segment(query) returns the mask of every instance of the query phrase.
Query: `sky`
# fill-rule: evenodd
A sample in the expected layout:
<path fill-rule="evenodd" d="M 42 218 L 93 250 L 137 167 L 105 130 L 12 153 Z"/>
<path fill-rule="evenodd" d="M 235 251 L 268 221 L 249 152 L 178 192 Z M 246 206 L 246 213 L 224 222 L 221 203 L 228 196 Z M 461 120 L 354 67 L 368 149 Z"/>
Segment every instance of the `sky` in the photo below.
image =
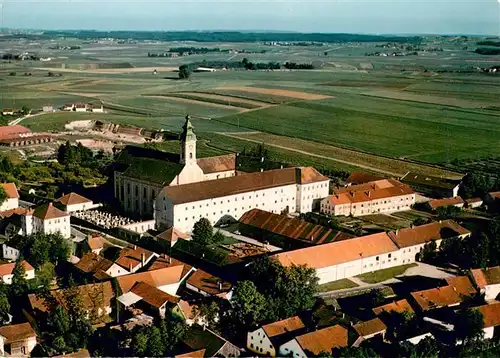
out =
<path fill-rule="evenodd" d="M 333 32 L 387 34 L 471 34 L 500 35 L 500 0 L 310 0 L 222 0 L 218 1 L 202 0 L 124 0 L 0 0 L 0 27 L 42 29 L 146 30 L 268 30 L 314 32 Z"/>

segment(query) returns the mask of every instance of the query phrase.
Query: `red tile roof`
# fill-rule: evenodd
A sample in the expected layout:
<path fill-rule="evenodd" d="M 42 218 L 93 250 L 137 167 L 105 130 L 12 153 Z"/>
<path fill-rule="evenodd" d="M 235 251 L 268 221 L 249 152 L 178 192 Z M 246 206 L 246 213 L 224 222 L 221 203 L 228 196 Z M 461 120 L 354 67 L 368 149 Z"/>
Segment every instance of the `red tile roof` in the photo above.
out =
<path fill-rule="evenodd" d="M 56 200 L 56 202 L 58 202 L 66 206 L 71 205 L 87 203 L 91 203 L 92 201 L 76 193 L 72 192 L 63 196 Z"/>
<path fill-rule="evenodd" d="M 348 334 L 346 329 L 339 325 L 334 325 L 336 326 L 329 327 L 316 331 L 299 336 L 295 338 L 298 343 L 304 352 L 304 353 L 318 355 L 323 352 L 331 353 L 334 348 L 346 347 L 348 344 Z"/>
<path fill-rule="evenodd" d="M 8 198 L 18 198 L 20 197 L 16 186 L 15 183 L 2 183 L 3 188 L 6 193 Z"/>
<path fill-rule="evenodd" d="M 117 277 L 118 282 L 121 288 L 123 293 L 127 293 L 137 282 L 145 282 L 153 286 L 158 287 L 178 283 L 185 277 L 183 275 L 184 269 L 183 265 L 180 265 L 156 270 L 126 275 Z"/>
<path fill-rule="evenodd" d="M 171 243 L 175 242 L 179 239 L 188 239 L 189 237 L 190 236 L 173 227 L 172 227 L 157 235 L 156 237 L 160 239 L 165 240 Z"/>
<path fill-rule="evenodd" d="M 104 241 L 102 237 L 100 236 L 92 236 L 87 239 L 88 247 L 92 250 L 102 249 L 104 246 Z"/>
<path fill-rule="evenodd" d="M 496 302 L 494 303 L 485 305 L 475 308 L 478 310 L 482 313 L 483 317 L 484 327 L 486 328 L 491 327 L 495 327 L 500 325 L 500 302 Z"/>
<path fill-rule="evenodd" d="M 9 139 L 16 136 L 16 137 L 20 135 L 21 134 L 31 133 L 31 131 L 27 128 L 20 125 L 16 125 L 12 126 L 0 126 L 0 139 Z"/>
<path fill-rule="evenodd" d="M 183 354 L 177 355 L 176 354 L 175 358 L 201 358 L 205 357 L 205 355 L 206 349 L 203 349 L 199 350 Z"/>
<path fill-rule="evenodd" d="M 414 311 L 413 309 L 406 299 L 402 299 L 402 300 L 397 301 L 384 305 L 374 308 L 373 309 L 374 314 L 378 316 L 379 315 L 385 312 L 389 313 L 394 311 L 395 312 L 402 313 L 406 311 L 413 313 Z"/>
<path fill-rule="evenodd" d="M 385 178 L 378 176 L 376 176 L 371 174 L 359 172 L 357 172 L 356 171 L 351 173 L 351 174 L 346 180 L 347 183 L 354 185 L 362 184 L 370 182 L 380 180 Z"/>
<path fill-rule="evenodd" d="M 93 274 L 102 271 L 104 272 L 113 266 L 113 262 L 99 255 L 92 252 L 89 252 L 85 254 L 75 266 L 77 268 L 85 273 L 89 273 Z"/>
<path fill-rule="evenodd" d="M 460 295 L 468 297 L 470 297 L 477 293 L 477 292 L 469 278 L 470 277 L 464 276 L 459 276 L 455 277 L 451 277 L 445 278 L 445 279 L 449 286 L 453 287 L 455 291 L 456 292 Z"/>
<path fill-rule="evenodd" d="M 8 263 L 0 264 L 0 275 L 1 277 L 12 274 L 13 271 L 15 266 L 15 262 L 11 262 L 13 263 Z M 23 260 L 22 262 L 23 268 L 24 266 L 25 271 L 31 271 L 35 269 L 25 260 Z"/>
<path fill-rule="evenodd" d="M 301 319 L 297 316 L 289 318 L 262 326 L 264 331 L 269 338 L 281 335 L 301 329 L 305 328 L 305 326 Z"/>
<path fill-rule="evenodd" d="M 406 228 L 395 231 L 389 233 L 389 237 L 401 248 L 423 244 L 435 240 L 439 240 L 458 237 L 464 235 L 469 235 L 470 231 L 462 227 L 452 220 L 444 220 L 446 221 L 435 222 L 411 228 Z"/>
<path fill-rule="evenodd" d="M 378 318 L 374 318 L 374 319 L 356 324 L 353 327 L 356 332 L 361 336 L 364 337 L 384 332 L 387 330 L 387 326 Z"/>
<path fill-rule="evenodd" d="M 179 204 L 244 193 L 251 191 L 267 189 L 287 185 L 293 185 L 298 183 L 305 184 L 316 182 L 328 181 L 329 179 L 318 172 L 313 168 L 287 168 L 240 175 L 232 177 L 188 184 L 164 187 L 161 192 L 168 197 L 170 201 L 175 204 Z"/>
<path fill-rule="evenodd" d="M 317 269 L 337 265 L 343 263 L 357 260 L 363 257 L 365 258 L 387 253 L 398 251 L 397 247 L 385 232 L 346 240 L 337 242 L 329 243 L 281 253 L 274 255 L 284 266 L 299 265 L 305 265 Z"/>
<path fill-rule="evenodd" d="M 29 211 L 29 209 L 23 208 L 14 208 L 16 209 L 12 209 L 0 212 L 0 218 L 6 218 L 10 217 L 14 215 L 26 215 Z"/>
<path fill-rule="evenodd" d="M 27 321 L 26 323 L 10 325 L 0 327 L 0 335 L 6 338 L 5 344 L 11 344 L 11 343 L 27 339 L 33 337 L 37 337 L 36 333 L 31 326 Z"/>
<path fill-rule="evenodd" d="M 155 253 L 146 249 L 142 248 L 138 246 L 134 246 L 130 247 L 126 247 L 120 251 L 119 256 L 115 261 L 115 263 L 123 267 L 128 270 L 132 269 L 140 265 L 143 259 L 146 263 Z"/>
<path fill-rule="evenodd" d="M 429 310 L 442 307 L 446 307 L 455 305 L 459 304 L 462 300 L 458 293 L 454 289 L 452 286 L 443 286 L 445 287 L 440 287 L 411 293 L 411 295 L 423 311 Z"/>
<path fill-rule="evenodd" d="M 188 278 L 187 283 L 206 293 L 216 296 L 221 295 L 228 292 L 232 288 L 232 284 L 208 273 L 208 272 L 198 269 Z M 222 285 L 222 289 L 220 289 L 220 285 Z"/>
<path fill-rule="evenodd" d="M 197 163 L 204 173 L 205 174 L 221 172 L 230 171 L 234 171 L 236 168 L 236 154 L 227 154 L 229 155 L 224 155 L 212 157 L 202 158 L 197 159 Z"/>
<path fill-rule="evenodd" d="M 182 277 L 186 276 L 192 269 L 192 266 L 188 265 L 183 262 L 180 261 L 165 254 L 163 254 L 154 260 L 152 264 L 148 267 L 148 271 L 152 271 L 164 268 L 172 267 L 177 266 L 183 266 Z"/>
<path fill-rule="evenodd" d="M 465 204 L 465 202 L 460 196 L 456 196 L 456 197 L 449 198 L 437 199 L 431 200 L 427 203 L 432 210 L 434 210 L 440 207 L 453 206 L 461 204 Z"/>
<path fill-rule="evenodd" d="M 52 203 L 49 203 L 38 207 L 34 210 L 33 215 L 34 216 L 42 220 L 48 220 L 58 218 L 67 217 L 71 216 L 69 214 L 55 207 Z"/>
<path fill-rule="evenodd" d="M 480 289 L 484 289 L 488 285 L 493 285 L 500 284 L 500 266 L 495 266 L 497 267 L 492 267 L 484 269 L 475 269 L 471 271 L 472 276 L 476 284 Z"/>
<path fill-rule="evenodd" d="M 136 283 L 131 289 L 130 291 L 139 296 L 147 303 L 152 306 L 156 308 L 160 308 L 169 302 L 175 304 L 179 302 L 180 298 L 171 295 L 162 291 L 154 286 L 147 283 L 141 281 Z"/>
<path fill-rule="evenodd" d="M 291 218 L 286 215 L 280 215 L 257 209 L 253 209 L 243 214 L 239 221 L 240 223 L 254 227 L 292 239 L 299 240 L 313 244 L 326 242 L 337 241 L 354 237 L 353 235 L 348 234 L 318 225 L 313 224 L 296 218 Z"/>

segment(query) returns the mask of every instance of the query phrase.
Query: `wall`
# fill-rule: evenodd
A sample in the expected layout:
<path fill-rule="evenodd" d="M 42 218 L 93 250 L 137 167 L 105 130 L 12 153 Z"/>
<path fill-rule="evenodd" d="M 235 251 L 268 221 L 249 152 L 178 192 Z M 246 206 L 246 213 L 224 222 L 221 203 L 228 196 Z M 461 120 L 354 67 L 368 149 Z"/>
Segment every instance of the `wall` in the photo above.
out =
<path fill-rule="evenodd" d="M 427 243 L 422 243 L 424 244 L 420 244 L 402 248 L 400 250 L 401 254 L 402 264 L 406 264 L 416 262 L 416 256 L 425 245 Z M 437 248 L 439 248 L 442 242 L 442 240 L 435 240 L 435 242 L 437 246 Z"/>
<path fill-rule="evenodd" d="M 130 273 L 129 271 L 121 266 L 118 265 L 114 263 L 113 264 L 106 272 L 109 276 L 114 277 L 116 277 L 128 274 Z"/>
<path fill-rule="evenodd" d="M 42 230 L 34 230 L 34 232 L 42 231 L 46 234 L 52 234 L 58 232 L 65 238 L 71 238 L 71 230 L 70 219 L 69 214 L 68 216 L 60 218 L 44 220 L 42 221 L 34 216 L 34 222 L 38 221 L 42 223 Z M 38 227 L 41 225 L 39 224 L 36 226 Z"/>
<path fill-rule="evenodd" d="M 285 356 L 289 357 L 293 356 L 295 358 L 307 358 L 307 356 L 302 349 L 298 343 L 295 339 L 292 340 L 280 346 L 279 351 L 279 356 Z"/>
<path fill-rule="evenodd" d="M 487 327 L 483 329 L 484 333 L 484 339 L 489 339 L 493 338 L 494 334 L 494 328 L 496 327 Z"/>
<path fill-rule="evenodd" d="M 19 259 L 20 255 L 20 251 L 14 248 L 10 247 L 5 244 L 2 244 L 2 250 L 3 258 L 7 260 L 11 260 L 15 261 L 15 260 Z"/>
<path fill-rule="evenodd" d="M 0 211 L 4 211 L 14 209 L 19 207 L 19 199 L 17 198 L 7 198 L 0 206 Z"/>
<path fill-rule="evenodd" d="M 485 300 L 487 301 L 496 300 L 496 299 L 500 293 L 500 284 L 497 284 L 493 285 L 487 285 L 484 290 L 485 294 Z"/>
<path fill-rule="evenodd" d="M 407 342 L 411 343 L 415 345 L 419 343 L 421 341 L 427 337 L 432 337 L 434 336 L 430 333 L 426 333 L 406 340 L 404 341 Z"/>
<path fill-rule="evenodd" d="M 186 283 L 186 288 L 193 291 L 198 293 L 206 297 L 207 297 L 211 296 L 207 293 L 199 290 L 199 289 L 192 285 L 188 283 Z"/>
<path fill-rule="evenodd" d="M 331 215 L 341 215 L 350 216 L 348 215 L 359 216 L 377 213 L 388 213 L 400 211 L 411 210 L 411 205 L 415 204 L 415 194 L 408 194 L 410 195 L 405 195 L 362 202 L 351 204 L 350 203 L 346 204 L 334 205 L 327 199 L 322 200 L 321 205 L 321 212 Z"/>
<path fill-rule="evenodd" d="M 69 213 L 81 211 L 89 210 L 97 208 L 101 206 L 101 204 L 95 204 L 91 201 L 87 203 L 75 204 L 66 206 L 66 210 L 65 211 Z"/>
<path fill-rule="evenodd" d="M 139 215 L 152 217 L 153 213 L 153 203 L 163 186 L 160 184 L 153 183 L 146 181 L 125 176 L 120 173 L 115 171 L 115 197 L 120 203 L 123 210 L 129 213 L 134 213 Z"/>
<path fill-rule="evenodd" d="M 181 282 L 176 282 L 176 283 L 160 286 L 157 288 L 164 292 L 174 296 L 176 296 Z"/>
<path fill-rule="evenodd" d="M 13 274 L 7 274 L 9 275 L 5 275 L 2 277 L 2 281 L 6 284 L 11 284 L 12 282 Z M 25 276 L 27 280 L 30 280 L 35 278 L 35 270 L 28 270 L 30 271 L 26 271 L 26 275 Z"/>
<path fill-rule="evenodd" d="M 170 185 L 180 185 L 204 181 L 204 174 L 200 167 L 196 163 L 196 161 L 189 161 L 184 165 L 184 166 L 180 173 L 174 178 Z"/>
<path fill-rule="evenodd" d="M 137 233 L 142 234 L 146 232 L 155 228 L 155 220 L 149 220 L 147 221 L 143 221 L 130 224 L 121 226 L 120 228 L 129 230 Z"/>
<path fill-rule="evenodd" d="M 272 357 L 276 356 L 276 352 L 275 348 L 270 340 L 262 328 L 260 328 L 252 332 L 248 332 L 247 337 L 247 347 L 249 350 L 262 355 L 272 356 Z"/>
<path fill-rule="evenodd" d="M 204 174 L 204 179 L 205 181 L 209 180 L 213 180 L 225 178 L 235 176 L 236 172 L 235 170 L 232 170 L 228 171 L 219 172 Z"/>

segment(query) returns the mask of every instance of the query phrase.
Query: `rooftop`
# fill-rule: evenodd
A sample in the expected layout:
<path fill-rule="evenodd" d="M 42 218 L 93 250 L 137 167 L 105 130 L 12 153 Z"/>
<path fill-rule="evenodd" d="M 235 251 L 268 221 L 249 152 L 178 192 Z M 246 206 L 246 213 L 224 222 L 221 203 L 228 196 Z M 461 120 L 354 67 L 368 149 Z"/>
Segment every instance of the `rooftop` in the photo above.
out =
<path fill-rule="evenodd" d="M 153 256 L 155 255 L 155 253 L 146 249 L 134 245 L 129 247 L 123 248 L 119 253 L 119 257 L 114 262 L 124 268 L 129 270 L 134 268 L 141 264 L 143 260 L 146 262 Z"/>
<path fill-rule="evenodd" d="M 346 329 L 339 325 L 333 326 L 302 335 L 295 338 L 298 343 L 307 355 L 313 354 L 314 355 L 318 355 L 323 352 L 331 353 L 334 348 L 345 347 L 348 345 L 348 334 Z"/>
<path fill-rule="evenodd" d="M 174 304 L 178 303 L 180 299 L 162 291 L 154 286 L 147 283 L 141 281 L 135 284 L 130 291 L 131 292 L 141 297 L 143 301 L 156 308 L 160 308 L 164 305 L 169 302 Z"/>
<path fill-rule="evenodd" d="M 127 292 L 138 282 L 144 282 L 149 284 L 155 287 L 159 287 L 176 283 L 178 283 L 184 278 L 183 274 L 184 270 L 184 265 L 180 265 L 178 266 L 168 267 L 152 271 L 130 274 L 122 276 L 117 277 L 118 282 L 121 288 L 123 293 Z"/>
<path fill-rule="evenodd" d="M 165 240 L 171 243 L 175 242 L 179 239 L 188 239 L 189 237 L 190 236 L 173 227 L 172 227 L 157 235 L 156 237 L 160 239 Z"/>
<path fill-rule="evenodd" d="M 201 158 L 197 159 L 197 163 L 204 173 L 204 174 L 215 173 L 219 172 L 232 171 L 236 170 L 236 154 L 228 154 L 226 155 L 217 156 L 213 157 Z"/>
<path fill-rule="evenodd" d="M 347 240 L 309 247 L 277 254 L 275 256 L 284 266 L 299 265 L 306 265 L 317 269 L 357 260 L 364 257 L 365 258 L 396 251 L 398 251 L 398 248 L 386 233 L 378 233 Z"/>
<path fill-rule="evenodd" d="M 16 186 L 15 183 L 2 183 L 3 188 L 6 193 L 8 198 L 19 198 L 19 194 Z"/>
<path fill-rule="evenodd" d="M 434 222 L 410 228 L 406 228 L 395 231 L 389 232 L 389 237 L 401 248 L 423 244 L 435 240 L 447 239 L 470 234 L 470 232 L 452 220 L 443 220 L 445 221 Z"/>
<path fill-rule="evenodd" d="M 182 341 L 191 349 L 195 351 L 205 349 L 205 357 L 212 357 L 216 355 L 216 354 L 228 341 L 208 329 L 204 329 L 198 325 L 194 325 L 187 329 Z"/>
<path fill-rule="evenodd" d="M 351 173 L 351 174 L 346 180 L 347 183 L 354 185 L 362 184 L 379 180 L 384 179 L 383 177 L 378 176 L 366 173 L 358 172 L 356 171 Z"/>
<path fill-rule="evenodd" d="M 472 270 L 472 276 L 476 284 L 480 289 L 484 289 L 488 285 L 493 285 L 500 284 L 500 266 L 495 266 L 497 267 L 493 267 L 482 269 L 476 269 Z"/>
<path fill-rule="evenodd" d="M 378 318 L 374 318 L 374 319 L 356 324 L 353 327 L 354 329 L 360 336 L 364 337 L 376 334 L 381 333 L 387 330 L 387 326 Z"/>
<path fill-rule="evenodd" d="M 232 288 L 232 284 L 217 277 L 212 275 L 207 272 L 200 269 L 198 269 L 189 276 L 187 283 L 206 293 L 216 296 L 226 293 Z"/>
<path fill-rule="evenodd" d="M 427 187 L 433 187 L 441 189 L 448 189 L 450 190 L 455 188 L 460 182 L 460 180 L 455 180 L 438 177 L 426 175 L 410 172 L 406 173 L 401 179 L 402 181 L 411 185 L 423 185 Z"/>
<path fill-rule="evenodd" d="M 413 313 L 414 311 L 413 309 L 406 299 L 402 299 L 402 300 L 397 301 L 384 305 L 374 308 L 373 309 L 374 314 L 378 316 L 379 315 L 385 312 L 387 313 L 394 312 L 402 313 L 406 311 Z"/>
<path fill-rule="evenodd" d="M 455 277 L 449 277 L 445 278 L 445 279 L 449 286 L 451 286 L 458 294 L 463 296 L 470 297 L 477 293 L 477 292 L 468 276 L 457 276 Z"/>
<path fill-rule="evenodd" d="M 31 130 L 23 126 L 19 125 L 16 125 L 12 126 L 0 126 L 0 138 L 1 140 L 6 139 L 10 139 L 10 138 L 19 136 L 20 134 L 24 134 L 31 133 Z"/>
<path fill-rule="evenodd" d="M 270 338 L 281 335 L 301 329 L 305 328 L 305 327 L 302 321 L 297 315 L 293 317 L 289 318 L 262 326 L 263 329 L 267 336 Z"/>
<path fill-rule="evenodd" d="M 434 288 L 426 290 L 414 292 L 411 293 L 412 296 L 423 311 L 444 307 L 458 305 L 462 300 L 458 293 L 454 289 L 453 287 L 448 285 L 443 287 Z"/>
<path fill-rule="evenodd" d="M 244 224 L 247 225 L 293 239 L 299 240 L 310 243 L 318 244 L 352 238 L 353 236 L 348 234 L 318 225 L 313 224 L 296 218 L 291 218 L 286 215 L 280 215 L 257 209 L 253 209 L 243 214 L 239 221 Z"/>
<path fill-rule="evenodd" d="M 84 197 L 76 193 L 71 193 L 67 194 L 57 199 L 56 202 L 58 202 L 66 206 L 71 205 L 82 204 L 92 202 L 91 200 Z"/>
<path fill-rule="evenodd" d="M 148 271 L 153 271 L 159 269 L 178 266 L 183 266 L 183 270 L 182 275 L 183 277 L 187 275 L 192 269 L 192 266 L 188 265 L 183 262 L 169 256 L 165 254 L 163 254 L 155 259 L 152 263 L 148 268 Z"/>
<path fill-rule="evenodd" d="M 67 217 L 70 215 L 69 214 L 55 207 L 52 203 L 47 203 L 49 204 L 41 205 L 34 209 L 33 216 L 34 216 L 42 220 L 48 220 L 58 218 Z"/>
<path fill-rule="evenodd" d="M 432 210 L 434 210 L 440 207 L 452 206 L 460 204 L 465 204 L 465 201 L 459 196 L 455 196 L 457 197 L 439 199 L 429 200 L 427 204 L 429 205 Z"/>
<path fill-rule="evenodd" d="M 318 182 L 328 181 L 328 178 L 322 175 L 313 168 L 286 168 L 254 173 L 244 174 L 226 178 L 181 185 L 163 187 L 162 192 L 175 204 L 180 204 L 245 193 L 251 191 L 267 189 L 286 185 L 303 184 Z"/>
<path fill-rule="evenodd" d="M 91 250 L 95 250 L 102 249 L 104 246 L 104 241 L 102 237 L 100 236 L 90 236 L 87 240 L 88 245 Z"/>
<path fill-rule="evenodd" d="M 10 325 L 0 327 L 0 336 L 6 337 L 6 344 L 11 344 L 11 343 L 27 339 L 32 337 L 36 337 L 36 333 L 31 326 L 27 321 L 26 323 Z"/>
<path fill-rule="evenodd" d="M 475 308 L 477 309 L 481 312 L 483 316 L 484 326 L 485 328 L 490 327 L 495 327 L 500 325 L 500 302 L 497 302 L 485 305 Z"/>
<path fill-rule="evenodd" d="M 81 258 L 75 266 L 77 268 L 85 273 L 94 274 L 100 271 L 106 272 L 113 264 L 113 262 L 107 259 L 100 255 L 96 254 L 92 252 L 88 252 Z"/>
<path fill-rule="evenodd" d="M 0 266 L 0 277 L 1 277 L 12 274 L 13 271 L 16 263 L 14 262 L 10 262 L 12 263 L 1 263 Z M 25 271 L 31 271 L 35 269 L 25 260 L 23 260 L 22 262 L 23 268 L 24 266 Z"/>
<path fill-rule="evenodd" d="M 201 358 L 205 357 L 205 355 L 206 349 L 202 349 L 200 350 L 189 352 L 184 354 L 176 355 L 175 358 Z"/>

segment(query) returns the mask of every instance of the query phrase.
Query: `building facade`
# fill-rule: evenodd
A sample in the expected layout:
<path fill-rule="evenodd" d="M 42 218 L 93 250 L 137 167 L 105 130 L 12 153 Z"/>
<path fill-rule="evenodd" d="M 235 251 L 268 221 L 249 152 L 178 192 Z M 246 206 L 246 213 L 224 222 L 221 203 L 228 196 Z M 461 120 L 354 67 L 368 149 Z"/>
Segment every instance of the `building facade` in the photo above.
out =
<path fill-rule="evenodd" d="M 37 207 L 35 210 L 30 210 L 21 217 L 21 221 L 22 235 L 25 236 L 40 232 L 46 234 L 51 234 L 60 233 L 65 238 L 70 238 L 71 234 L 70 215 L 67 213 L 57 208 L 51 203 Z"/>
<path fill-rule="evenodd" d="M 16 185 L 13 183 L 2 183 L 2 186 L 4 190 L 7 195 L 6 199 L 0 204 L 0 211 L 5 211 L 15 209 L 19 207 L 19 194 L 17 190 Z"/>

